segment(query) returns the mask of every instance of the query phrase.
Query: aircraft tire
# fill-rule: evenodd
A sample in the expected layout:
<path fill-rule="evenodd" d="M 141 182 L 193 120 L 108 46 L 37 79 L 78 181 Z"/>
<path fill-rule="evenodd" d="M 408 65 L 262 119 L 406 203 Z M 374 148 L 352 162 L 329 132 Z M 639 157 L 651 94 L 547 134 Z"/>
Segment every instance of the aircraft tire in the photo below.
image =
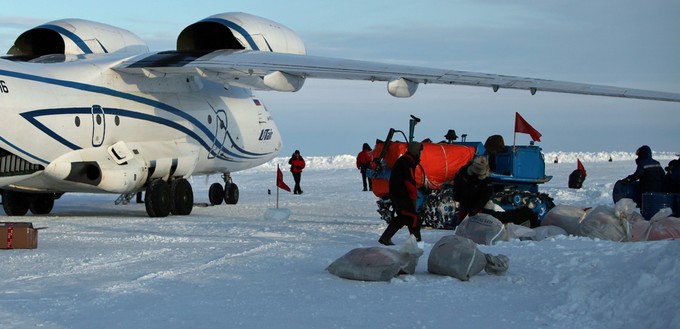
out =
<path fill-rule="evenodd" d="M 29 208 L 32 214 L 41 215 L 49 214 L 52 210 L 54 205 L 54 194 L 50 193 L 43 193 L 34 195 L 30 199 Z"/>
<path fill-rule="evenodd" d="M 175 180 L 171 183 L 171 194 L 172 198 L 171 207 L 171 213 L 174 215 L 189 215 L 192 211 L 194 199 L 193 194 L 192 186 L 187 179 L 182 178 Z"/>
<path fill-rule="evenodd" d="M 209 191 L 209 200 L 212 205 L 218 205 L 222 204 L 224 197 L 224 189 L 220 183 L 214 183 L 210 186 Z"/>
<path fill-rule="evenodd" d="M 158 179 L 150 182 L 146 189 L 145 198 L 145 205 L 147 213 L 150 217 L 166 217 L 169 215 L 172 201 L 170 187 L 166 182 L 160 179 Z"/>
<path fill-rule="evenodd" d="M 237 185 L 233 183 L 225 185 L 225 189 L 224 196 L 224 200 L 226 204 L 237 204 L 237 203 L 239 199 L 239 190 Z"/>
<path fill-rule="evenodd" d="M 25 216 L 29 209 L 29 202 L 28 195 L 25 193 L 6 190 L 3 195 L 3 208 L 6 215 L 11 216 Z"/>

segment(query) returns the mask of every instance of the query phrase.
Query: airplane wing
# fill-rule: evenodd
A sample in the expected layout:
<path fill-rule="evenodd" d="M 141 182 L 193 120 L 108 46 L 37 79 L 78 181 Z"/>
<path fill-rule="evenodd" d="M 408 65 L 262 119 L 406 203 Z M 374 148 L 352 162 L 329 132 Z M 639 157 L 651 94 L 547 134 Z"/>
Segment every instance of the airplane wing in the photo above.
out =
<path fill-rule="evenodd" d="M 488 87 L 496 91 L 501 88 L 529 90 L 533 95 L 538 91 L 592 95 L 676 102 L 680 102 L 680 94 L 647 90 L 513 76 L 451 70 L 332 58 L 258 51 L 247 51 L 220 50 L 206 53 L 194 52 L 162 52 L 144 55 L 123 62 L 114 68 L 116 71 L 134 74 L 144 74 L 150 77 L 159 77 L 182 74 L 198 75 L 211 80 L 219 81 L 227 85 L 238 85 L 258 89 L 285 91 L 298 91 L 306 78 L 388 81 L 388 91 L 395 97 L 409 97 L 416 91 L 418 84 L 438 84 Z"/>

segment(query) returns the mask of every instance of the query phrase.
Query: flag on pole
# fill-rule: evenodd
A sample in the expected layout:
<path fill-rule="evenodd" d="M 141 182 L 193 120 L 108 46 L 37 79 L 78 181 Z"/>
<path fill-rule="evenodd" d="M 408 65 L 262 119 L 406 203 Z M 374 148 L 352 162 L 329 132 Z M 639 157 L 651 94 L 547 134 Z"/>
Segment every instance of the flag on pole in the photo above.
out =
<path fill-rule="evenodd" d="M 541 133 L 539 132 L 535 129 L 525 120 L 521 116 L 518 112 L 516 112 L 515 125 L 515 133 L 523 133 L 530 134 L 532 138 L 532 140 L 541 142 L 540 141 Z"/>
<path fill-rule="evenodd" d="M 583 175 L 585 177 L 587 176 L 586 171 L 583 165 L 580 160 L 581 159 L 577 159 L 577 170 L 579 170 Z"/>
<path fill-rule="evenodd" d="M 290 192 L 292 192 L 291 191 L 290 187 L 286 184 L 284 183 L 283 178 L 283 174 L 279 166 L 277 164 L 277 174 L 276 185 L 277 187 L 287 191 Z"/>

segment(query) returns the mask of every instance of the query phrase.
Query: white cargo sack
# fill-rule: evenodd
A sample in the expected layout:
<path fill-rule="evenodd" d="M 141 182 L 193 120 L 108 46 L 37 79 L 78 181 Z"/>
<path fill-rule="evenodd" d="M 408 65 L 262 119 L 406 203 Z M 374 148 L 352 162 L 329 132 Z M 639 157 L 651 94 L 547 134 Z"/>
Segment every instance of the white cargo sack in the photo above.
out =
<path fill-rule="evenodd" d="M 535 235 L 536 234 L 534 230 L 528 227 L 511 223 L 506 223 L 505 226 L 507 233 L 508 240 L 516 239 L 523 240 L 533 240 Z"/>
<path fill-rule="evenodd" d="M 560 227 L 551 225 L 546 225 L 544 226 L 540 226 L 533 229 L 534 233 L 535 233 L 531 240 L 537 241 L 541 241 L 553 236 L 564 235 L 564 236 L 568 235 L 567 231 Z"/>
<path fill-rule="evenodd" d="M 498 219 L 488 214 L 480 213 L 476 215 L 467 217 L 456 227 L 455 235 L 465 237 L 479 244 L 492 245 L 499 241 L 508 241 L 508 236 L 505 227 Z"/>
<path fill-rule="evenodd" d="M 384 247 L 356 248 L 337 259 L 326 268 L 328 272 L 339 277 L 352 280 L 371 281 L 388 281 L 400 274 L 413 274 L 420 256 L 423 254 L 423 250 L 418 247 L 415 237 L 411 236 L 400 250 L 395 250 Z"/>
<path fill-rule="evenodd" d="M 632 232 L 630 220 L 634 219 L 635 203 L 630 199 L 623 198 L 618 201 L 613 208 L 609 206 L 599 206 L 589 212 L 579 225 L 578 230 L 578 235 L 605 240 L 624 242 L 631 241 Z"/>
<path fill-rule="evenodd" d="M 469 239 L 461 236 L 450 235 L 443 237 L 433 246 L 428 258 L 428 272 L 435 274 L 450 276 L 454 277 L 462 281 L 467 281 L 473 276 L 485 269 L 487 273 L 499 275 L 504 274 L 507 270 L 509 266 L 509 260 L 507 256 L 503 255 L 494 256 L 489 254 L 485 254 L 478 249 L 476 243 Z"/>
<path fill-rule="evenodd" d="M 558 205 L 553 208 L 546 214 L 541 222 L 541 226 L 556 226 L 565 230 L 568 234 L 577 235 L 578 233 L 578 226 L 581 221 L 586 215 L 586 211 L 581 208 L 568 205 Z"/>

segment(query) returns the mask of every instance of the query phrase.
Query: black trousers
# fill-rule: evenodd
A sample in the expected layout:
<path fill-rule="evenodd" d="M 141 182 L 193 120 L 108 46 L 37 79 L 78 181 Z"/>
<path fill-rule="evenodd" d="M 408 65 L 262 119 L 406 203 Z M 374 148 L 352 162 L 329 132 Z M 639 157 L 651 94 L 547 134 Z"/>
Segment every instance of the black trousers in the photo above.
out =
<path fill-rule="evenodd" d="M 292 172 L 295 184 L 293 192 L 295 193 L 293 194 L 302 194 L 302 191 L 300 187 L 301 173 L 302 172 Z"/>
<path fill-rule="evenodd" d="M 420 218 L 417 217 L 416 212 L 412 210 L 408 210 L 404 211 L 397 208 L 396 211 L 396 216 L 388 226 L 382 234 L 380 239 L 384 241 L 391 241 L 391 238 L 405 225 L 408 229 L 410 234 L 415 236 L 417 241 L 421 241 L 421 235 L 420 231 L 421 227 Z"/>

